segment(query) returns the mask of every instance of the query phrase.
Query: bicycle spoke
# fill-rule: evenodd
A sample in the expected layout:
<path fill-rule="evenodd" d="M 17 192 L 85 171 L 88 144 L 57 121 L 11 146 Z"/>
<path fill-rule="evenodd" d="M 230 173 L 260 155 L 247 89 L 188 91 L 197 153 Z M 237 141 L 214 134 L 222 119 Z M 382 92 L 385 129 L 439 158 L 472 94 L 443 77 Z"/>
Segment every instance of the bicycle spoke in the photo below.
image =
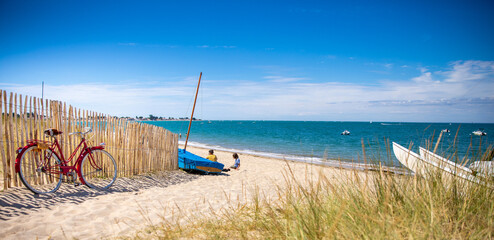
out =
<path fill-rule="evenodd" d="M 116 179 L 117 169 L 115 161 L 111 155 L 107 152 L 103 150 L 94 150 L 85 156 L 81 163 L 81 174 L 86 184 L 87 185 L 92 188 L 103 189 L 107 189 L 113 184 Z"/>
<path fill-rule="evenodd" d="M 19 175 L 24 185 L 30 190 L 39 194 L 48 193 L 56 191 L 60 186 L 62 179 L 62 175 L 59 166 L 60 161 L 49 149 L 45 150 L 40 150 L 37 146 L 33 146 L 26 150 L 20 160 L 20 170 Z"/>

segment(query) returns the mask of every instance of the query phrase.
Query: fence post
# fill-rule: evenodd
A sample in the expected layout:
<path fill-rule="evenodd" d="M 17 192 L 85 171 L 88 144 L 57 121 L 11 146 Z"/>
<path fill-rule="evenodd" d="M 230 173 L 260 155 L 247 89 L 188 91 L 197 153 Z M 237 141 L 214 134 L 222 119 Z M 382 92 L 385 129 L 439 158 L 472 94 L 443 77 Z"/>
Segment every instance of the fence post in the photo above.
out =
<path fill-rule="evenodd" d="M 2 172 L 0 176 L 4 190 L 21 184 L 15 172 L 15 148 L 26 145 L 28 139 L 50 140 L 42 132 L 48 128 L 55 128 L 65 133 L 58 137 L 64 149 L 62 154 L 68 158 L 78 142 L 66 137 L 71 131 L 81 131 L 86 125 L 94 129 L 93 144 L 105 142 L 108 150 L 116 160 L 118 168 L 118 177 L 129 176 L 149 171 L 177 170 L 178 156 L 177 152 L 178 142 L 178 135 L 160 127 L 132 121 L 86 110 L 77 109 L 61 101 L 42 99 L 29 96 L 25 96 L 15 93 L 8 93 L 0 89 L 0 148 L 1 168 Z M 44 182 L 50 180 L 41 178 L 34 181 Z"/>
<path fill-rule="evenodd" d="M 4 190 L 8 188 L 9 183 L 8 182 L 8 178 L 6 168 L 7 170 L 7 165 L 5 153 L 5 147 L 7 142 L 5 138 L 4 139 L 3 129 L 3 125 L 5 121 L 5 115 L 2 106 L 4 102 L 3 97 L 6 93 L 2 90 L 0 90 L 0 113 L 2 113 L 2 115 L 0 118 L 0 124 L 2 124 L 2 126 L 0 126 L 0 135 L 1 145 L 0 145 L 2 161 L 3 188 Z"/>

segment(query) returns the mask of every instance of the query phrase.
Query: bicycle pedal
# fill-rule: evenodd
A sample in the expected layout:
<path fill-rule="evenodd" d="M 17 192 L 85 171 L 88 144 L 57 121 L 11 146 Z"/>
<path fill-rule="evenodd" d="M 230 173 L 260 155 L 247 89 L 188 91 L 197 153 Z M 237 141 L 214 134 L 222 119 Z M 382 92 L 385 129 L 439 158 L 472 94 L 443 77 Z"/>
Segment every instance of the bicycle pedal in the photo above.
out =
<path fill-rule="evenodd" d="M 81 185 L 80 183 L 74 183 L 74 186 L 77 187 Z"/>

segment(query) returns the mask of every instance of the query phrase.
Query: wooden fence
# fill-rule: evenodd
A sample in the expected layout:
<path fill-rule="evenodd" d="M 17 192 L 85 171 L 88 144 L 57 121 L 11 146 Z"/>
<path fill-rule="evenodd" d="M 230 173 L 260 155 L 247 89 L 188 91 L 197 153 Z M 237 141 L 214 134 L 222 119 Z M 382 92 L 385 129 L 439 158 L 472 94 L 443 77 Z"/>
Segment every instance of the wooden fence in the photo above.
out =
<path fill-rule="evenodd" d="M 160 127 L 110 116 L 85 110 L 77 109 L 60 101 L 44 100 L 34 97 L 23 96 L 16 93 L 10 93 L 0 90 L 0 140 L 0 155 L 1 161 L 0 172 L 2 189 L 23 185 L 15 171 L 16 149 L 25 145 L 29 139 L 51 140 L 43 134 L 44 129 L 55 128 L 64 132 L 58 138 L 62 146 L 64 156 L 68 157 L 77 146 L 80 139 L 77 135 L 67 136 L 71 132 L 82 131 L 86 127 L 90 127 L 94 130 L 87 138 L 90 144 L 106 143 L 105 149 L 113 156 L 117 163 L 119 177 L 136 175 L 146 172 L 178 169 L 178 135 Z"/>

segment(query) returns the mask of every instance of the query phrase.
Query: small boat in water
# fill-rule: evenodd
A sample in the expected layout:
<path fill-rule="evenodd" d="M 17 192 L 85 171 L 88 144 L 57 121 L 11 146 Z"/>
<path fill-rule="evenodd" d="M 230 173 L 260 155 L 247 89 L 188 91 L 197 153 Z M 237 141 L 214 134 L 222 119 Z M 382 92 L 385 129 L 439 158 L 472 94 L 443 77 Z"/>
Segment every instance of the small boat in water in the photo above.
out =
<path fill-rule="evenodd" d="M 441 132 L 446 133 L 450 133 L 450 130 L 448 129 L 444 129 L 442 130 L 441 131 Z"/>
<path fill-rule="evenodd" d="M 478 129 L 480 130 L 473 131 L 472 134 L 479 136 L 485 136 L 488 134 L 482 129 Z"/>
<path fill-rule="evenodd" d="M 348 130 L 344 130 L 341 134 L 342 135 L 350 135 L 350 132 Z"/>

